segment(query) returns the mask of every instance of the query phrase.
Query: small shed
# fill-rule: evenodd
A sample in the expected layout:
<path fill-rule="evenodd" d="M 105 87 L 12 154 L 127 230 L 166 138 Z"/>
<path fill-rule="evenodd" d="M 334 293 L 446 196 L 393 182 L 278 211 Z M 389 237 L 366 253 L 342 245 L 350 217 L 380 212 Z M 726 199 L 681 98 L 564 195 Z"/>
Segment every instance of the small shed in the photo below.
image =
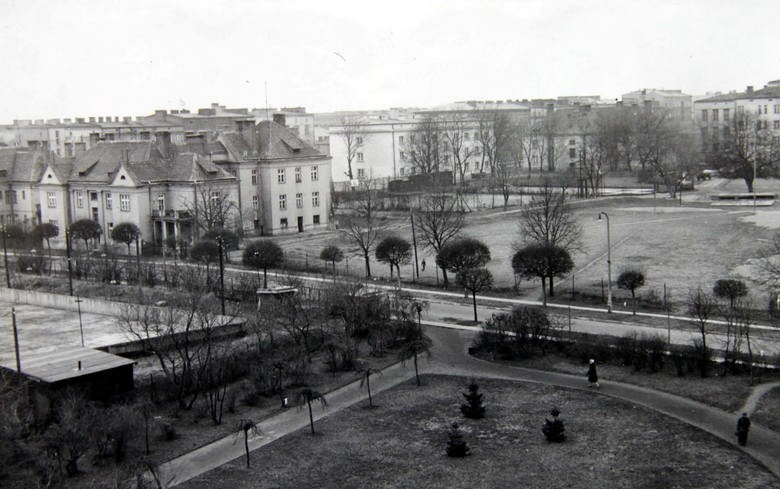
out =
<path fill-rule="evenodd" d="M 282 298 L 291 296 L 297 293 L 298 289 L 295 287 L 287 286 L 289 287 L 276 287 L 257 289 L 258 302 L 257 309 L 260 312 L 263 302 L 273 299 L 278 300 L 282 299 Z"/>
<path fill-rule="evenodd" d="M 98 350 L 79 346 L 58 346 L 41 349 L 21 351 L 19 361 L 22 370 L 17 372 L 16 357 L 0 356 L 0 367 L 13 372 L 31 382 L 31 387 L 37 416 L 47 416 L 54 394 L 68 388 L 74 388 L 85 394 L 89 399 L 106 401 L 117 395 L 134 389 L 133 374 L 134 361 Z"/>

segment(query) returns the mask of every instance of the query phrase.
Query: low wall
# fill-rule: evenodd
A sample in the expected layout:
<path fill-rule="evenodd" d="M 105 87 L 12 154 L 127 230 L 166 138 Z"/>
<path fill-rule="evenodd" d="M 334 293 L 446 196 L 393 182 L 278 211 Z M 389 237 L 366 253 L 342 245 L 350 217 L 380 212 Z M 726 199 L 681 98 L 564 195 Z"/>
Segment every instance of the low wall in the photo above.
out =
<path fill-rule="evenodd" d="M 79 304 L 76 303 L 76 297 L 72 296 L 35 291 L 16 289 L 9 289 L 4 287 L 0 289 L 0 300 L 11 302 L 15 304 L 27 304 L 58 309 L 73 311 L 77 311 Z M 82 312 L 89 313 L 107 315 L 114 315 L 121 310 L 123 303 L 99 299 L 83 298 L 78 298 L 81 300 L 80 307 Z"/>

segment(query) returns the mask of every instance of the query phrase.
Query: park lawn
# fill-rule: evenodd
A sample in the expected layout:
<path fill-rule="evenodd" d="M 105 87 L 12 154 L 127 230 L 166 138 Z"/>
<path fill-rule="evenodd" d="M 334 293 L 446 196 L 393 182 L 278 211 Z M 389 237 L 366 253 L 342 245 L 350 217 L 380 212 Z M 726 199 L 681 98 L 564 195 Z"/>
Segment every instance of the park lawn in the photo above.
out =
<path fill-rule="evenodd" d="M 426 376 L 422 388 L 409 381 L 375 397 L 379 408 L 369 409 L 362 405 L 332 414 L 316 423 L 318 434 L 313 436 L 304 428 L 251 453 L 252 468 L 246 469 L 243 457 L 183 484 L 180 488 L 342 488 L 500 488 L 509 487 L 540 488 L 704 488 L 719 487 L 742 488 L 779 488 L 780 481 L 740 450 L 702 431 L 648 409 L 591 392 L 570 390 L 539 385 L 492 380 L 480 381 L 488 416 L 482 420 L 465 420 L 458 409 L 467 378 Z M 557 405 L 566 424 L 567 441 L 562 444 L 548 444 L 540 430 L 550 407 Z M 465 459 L 449 459 L 445 454 L 448 427 L 458 421 L 473 454 Z"/>
<path fill-rule="evenodd" d="M 775 431 L 780 432 L 780 387 L 776 387 L 764 395 L 759 401 L 755 411 L 751 417 L 752 421 Z"/>

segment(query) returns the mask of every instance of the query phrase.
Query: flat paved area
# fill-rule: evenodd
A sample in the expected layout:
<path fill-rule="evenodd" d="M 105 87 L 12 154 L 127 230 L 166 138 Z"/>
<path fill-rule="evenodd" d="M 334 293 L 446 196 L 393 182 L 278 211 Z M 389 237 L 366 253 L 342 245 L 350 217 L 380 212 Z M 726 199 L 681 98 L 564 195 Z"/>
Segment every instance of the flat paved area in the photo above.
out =
<path fill-rule="evenodd" d="M 14 364 L 14 355 L 11 307 L 15 306 L 19 346 L 23 363 L 25 351 L 51 349 L 60 345 L 81 346 L 81 338 L 78 312 L 23 304 L 16 304 L 0 301 L 0 360 L 1 364 Z M 116 317 L 82 312 L 81 319 L 83 326 L 85 347 L 94 348 L 125 342 L 131 339 L 118 327 Z"/>

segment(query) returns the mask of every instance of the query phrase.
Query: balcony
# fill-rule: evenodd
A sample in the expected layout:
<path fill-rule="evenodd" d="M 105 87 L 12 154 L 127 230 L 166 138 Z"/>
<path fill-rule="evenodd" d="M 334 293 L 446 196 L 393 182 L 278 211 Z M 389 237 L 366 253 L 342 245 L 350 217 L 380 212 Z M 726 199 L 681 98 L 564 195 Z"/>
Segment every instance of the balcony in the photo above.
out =
<path fill-rule="evenodd" d="M 156 219 L 169 220 L 192 220 L 192 213 L 188 210 L 176 210 L 170 209 L 162 210 L 152 209 L 152 218 Z"/>

